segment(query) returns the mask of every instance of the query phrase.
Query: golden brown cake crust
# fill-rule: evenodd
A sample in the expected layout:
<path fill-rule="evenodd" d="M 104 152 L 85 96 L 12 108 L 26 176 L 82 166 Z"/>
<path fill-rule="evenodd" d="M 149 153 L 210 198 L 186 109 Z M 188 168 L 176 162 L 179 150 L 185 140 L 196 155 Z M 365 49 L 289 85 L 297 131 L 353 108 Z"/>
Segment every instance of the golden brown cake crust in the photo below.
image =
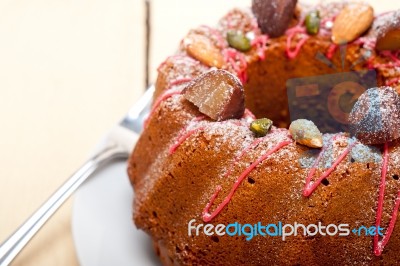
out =
<path fill-rule="evenodd" d="M 231 163 L 237 151 L 241 150 L 255 138 L 245 126 L 232 125 L 228 122 L 224 123 L 208 122 L 208 129 L 192 136 L 179 147 L 173 155 L 169 155 L 168 149 L 176 139 L 177 134 L 194 118 L 201 114 L 181 96 L 174 96 L 162 104 L 159 111 L 150 120 L 148 128 L 143 134 L 130 160 L 129 171 L 135 190 L 134 219 L 137 226 L 150 234 L 155 241 L 162 241 L 172 261 L 179 265 L 218 265 L 222 262 L 226 265 L 289 265 L 298 263 L 302 265 L 365 264 L 384 262 L 388 265 L 397 261 L 400 244 L 400 226 L 398 222 L 390 241 L 382 257 L 377 257 L 372 254 L 372 237 L 359 237 L 351 235 L 347 237 L 293 237 L 285 242 L 278 238 L 268 237 L 256 237 L 250 241 L 244 240 L 244 236 L 238 237 L 221 236 L 217 239 L 202 235 L 195 237 L 188 237 L 188 222 L 194 218 L 198 224 L 202 222 L 201 212 L 214 192 L 216 185 L 222 185 L 222 191 L 215 204 L 217 206 L 230 189 L 235 180 L 248 164 L 277 142 L 279 138 L 267 140 L 258 146 L 252 153 L 247 155 L 226 180 L 221 180 L 221 175 Z M 310 198 L 302 197 L 302 191 L 308 170 L 300 166 L 298 159 L 308 148 L 292 143 L 261 164 L 249 176 L 239 187 L 230 203 L 211 223 L 216 224 L 228 224 L 234 222 L 255 224 L 260 221 L 290 223 L 296 222 L 306 224 L 321 222 L 325 224 L 339 224 L 343 222 L 353 225 L 374 225 L 377 192 L 380 178 L 380 164 L 351 162 L 349 157 L 329 177 L 329 186 L 321 185 Z M 384 224 L 388 223 L 390 211 L 393 207 L 392 197 L 396 194 L 399 182 L 391 177 L 399 173 L 400 148 L 397 141 L 390 150 L 391 157 L 386 188 L 385 215 Z M 344 150 L 342 140 L 334 144 L 338 154 Z M 160 128 L 165 129 L 160 137 Z"/>
<path fill-rule="evenodd" d="M 149 234 L 153 239 L 155 248 L 164 265 L 393 265 L 399 263 L 400 241 L 400 222 L 396 223 L 390 239 L 381 256 L 374 256 L 372 237 L 350 235 L 345 237 L 297 236 L 284 241 L 278 237 L 255 237 L 250 241 L 246 241 L 244 236 L 231 236 L 212 237 L 201 234 L 195 237 L 188 235 L 188 222 L 193 219 L 198 223 L 204 223 L 202 213 L 218 185 L 222 187 L 210 211 L 215 209 L 227 195 L 237 178 L 247 167 L 264 153 L 283 141 L 291 139 L 287 130 L 275 128 L 237 163 L 233 164 L 237 155 L 255 141 L 255 135 L 248 129 L 249 117 L 218 122 L 203 117 L 197 108 L 177 92 L 157 101 L 144 130 L 129 160 L 128 174 L 135 191 L 133 213 L 135 225 Z M 311 149 L 291 142 L 277 151 L 258 165 L 241 183 L 227 206 L 212 220 L 212 224 L 228 224 L 233 222 L 254 224 L 260 222 L 275 223 L 332 224 L 348 223 L 352 226 L 363 225 L 370 226 L 375 224 L 377 200 L 382 168 L 381 161 L 373 163 L 355 159 L 354 153 L 349 153 L 329 176 L 329 182 L 320 185 L 309 198 L 302 195 L 309 167 L 304 167 L 301 158 Z M 259 60 L 259 49 L 255 48 L 244 54 L 247 64 L 245 81 L 246 106 L 258 117 L 270 117 L 276 126 L 287 127 L 289 122 L 285 83 L 289 78 L 321 75 L 337 72 L 314 58 L 318 51 L 327 52 L 332 44 L 329 37 L 323 35 L 309 36 L 296 57 L 290 60 L 285 57 L 288 35 L 268 40 L 263 50 L 265 60 Z M 183 48 L 178 54 L 169 58 L 160 66 L 155 95 L 159 98 L 167 91 L 175 90 L 180 91 L 189 80 L 208 70 L 208 66 L 190 57 Z M 388 170 L 383 210 L 382 227 L 387 228 L 399 186 L 398 176 L 400 172 L 400 140 L 390 143 Z M 349 71 L 351 66 L 365 49 L 362 44 L 356 42 L 348 45 L 344 71 Z M 391 63 L 390 57 L 372 51 L 372 57 L 364 64 L 354 66 L 356 71 L 367 67 Z M 349 138 L 344 136 L 332 141 L 332 158 L 338 158 L 350 145 Z M 377 67 L 378 84 L 382 85 L 399 76 L 399 72 L 382 67 Z M 234 27 L 251 27 L 252 16 L 248 12 L 235 9 L 229 13 L 249 20 Z M 224 34 L 227 30 L 229 14 L 221 20 L 217 29 Z M 337 50 L 332 59 L 335 65 L 341 65 L 340 55 Z M 238 75 L 237 68 L 228 64 L 224 68 Z M 193 133 L 177 145 L 178 140 L 191 129 Z M 214 36 L 209 40 L 218 47 L 218 39 Z M 319 169 L 315 176 L 321 175 L 324 170 Z M 359 149 L 370 151 L 360 144 Z M 230 168 L 230 175 L 225 175 Z"/>

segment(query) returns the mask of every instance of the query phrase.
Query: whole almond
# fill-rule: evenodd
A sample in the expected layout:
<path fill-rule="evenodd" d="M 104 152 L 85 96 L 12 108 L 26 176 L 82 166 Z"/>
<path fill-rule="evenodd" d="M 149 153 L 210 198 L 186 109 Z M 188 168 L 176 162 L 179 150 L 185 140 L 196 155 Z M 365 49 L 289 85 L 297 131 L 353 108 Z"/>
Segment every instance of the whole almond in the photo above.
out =
<path fill-rule="evenodd" d="M 388 14 L 382 17 L 379 22 L 375 28 L 377 37 L 376 49 L 379 51 L 386 50 L 396 50 L 400 49 L 400 10 L 396 11 Z"/>
<path fill-rule="evenodd" d="M 221 68 L 224 66 L 225 62 L 220 50 L 215 45 L 212 40 L 203 35 L 195 33 L 190 33 L 183 41 L 184 47 L 189 55 L 194 58 L 198 60 L 202 63 L 210 67 L 214 67 Z"/>
<path fill-rule="evenodd" d="M 369 5 L 364 3 L 351 3 L 344 8 L 335 19 L 334 24 L 332 30 L 332 41 L 336 44 L 345 44 L 351 42 L 363 34 L 371 25 L 374 19 L 374 12 L 373 8 Z"/>

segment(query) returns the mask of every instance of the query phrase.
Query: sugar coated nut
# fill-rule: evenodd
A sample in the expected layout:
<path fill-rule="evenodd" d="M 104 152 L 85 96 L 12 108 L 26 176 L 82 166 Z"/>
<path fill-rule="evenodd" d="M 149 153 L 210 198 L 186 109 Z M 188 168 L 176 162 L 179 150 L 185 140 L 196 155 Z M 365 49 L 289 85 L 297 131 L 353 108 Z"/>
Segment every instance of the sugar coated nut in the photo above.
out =
<path fill-rule="evenodd" d="M 289 24 L 293 17 L 297 2 L 297 0 L 252 0 L 252 10 L 263 33 L 268 35 L 271 37 L 278 37 L 284 34 L 289 25 Z"/>
<path fill-rule="evenodd" d="M 371 25 L 374 19 L 374 12 L 373 8 L 369 5 L 365 3 L 352 3 L 343 8 L 335 20 L 332 29 L 332 41 L 336 44 L 345 44 L 351 42 L 363 34 Z"/>
<path fill-rule="evenodd" d="M 262 137 L 266 135 L 270 130 L 272 126 L 273 123 L 272 120 L 271 120 L 267 118 L 260 118 L 262 119 L 257 119 L 250 123 L 250 130 L 258 137 Z"/>
<path fill-rule="evenodd" d="M 369 89 L 361 95 L 352 110 L 349 116 L 350 128 L 350 132 L 364 144 L 382 144 L 396 139 L 400 137 L 400 97 L 394 89 L 386 86 L 387 87 L 373 88 Z"/>
<path fill-rule="evenodd" d="M 376 48 L 378 51 L 389 50 L 400 50 L 400 8 L 399 10 L 392 12 L 381 17 L 376 26 L 377 36 Z"/>
<path fill-rule="evenodd" d="M 227 39 L 229 46 L 238 50 L 242 52 L 246 52 L 250 50 L 251 48 L 251 43 L 250 41 L 243 33 L 235 31 L 229 31 L 227 34 Z"/>
<path fill-rule="evenodd" d="M 307 14 L 306 19 L 305 17 L 305 22 L 307 33 L 311 35 L 315 35 L 319 32 L 320 24 L 320 19 L 319 12 L 316 10 L 314 10 Z"/>
<path fill-rule="evenodd" d="M 201 34 L 191 33 L 184 39 L 183 43 L 186 50 L 189 55 L 194 58 L 198 60 L 205 65 L 212 67 L 222 68 L 224 66 L 225 62 L 221 52 L 212 41 L 212 40 Z"/>
<path fill-rule="evenodd" d="M 289 130 L 294 140 L 298 143 L 313 148 L 321 148 L 323 145 L 322 135 L 321 133 L 317 127 L 312 121 L 304 119 L 299 119 L 292 122 L 289 128 Z"/>

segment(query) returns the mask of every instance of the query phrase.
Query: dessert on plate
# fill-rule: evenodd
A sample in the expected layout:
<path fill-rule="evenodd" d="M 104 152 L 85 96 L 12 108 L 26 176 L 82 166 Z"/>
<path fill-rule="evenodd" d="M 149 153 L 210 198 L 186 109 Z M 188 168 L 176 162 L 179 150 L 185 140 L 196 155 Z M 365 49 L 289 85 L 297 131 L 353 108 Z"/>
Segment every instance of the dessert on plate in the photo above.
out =
<path fill-rule="evenodd" d="M 341 2 L 307 6 L 292 0 L 254 0 L 251 9 L 233 9 L 224 16 L 215 27 L 203 25 L 191 30 L 181 41 L 178 53 L 169 57 L 159 66 L 153 105 L 142 134 L 129 160 L 128 173 L 135 192 L 133 214 L 134 224 L 152 237 L 155 250 L 164 265 L 360 265 L 392 265 L 400 263 L 400 223 L 396 222 L 400 200 L 400 10 L 377 15 L 369 4 L 357 2 Z M 355 72 L 362 74 L 373 71 L 376 84 L 356 93 L 349 98 L 350 108 L 332 109 L 326 115 L 320 108 L 328 104 L 317 101 L 304 109 L 304 116 L 294 120 L 287 89 L 290 80 Z M 347 113 L 348 131 L 340 132 L 322 124 L 338 110 Z M 310 110 L 321 114 L 318 123 L 306 118 Z M 346 99 L 347 95 L 332 95 L 333 99 Z"/>

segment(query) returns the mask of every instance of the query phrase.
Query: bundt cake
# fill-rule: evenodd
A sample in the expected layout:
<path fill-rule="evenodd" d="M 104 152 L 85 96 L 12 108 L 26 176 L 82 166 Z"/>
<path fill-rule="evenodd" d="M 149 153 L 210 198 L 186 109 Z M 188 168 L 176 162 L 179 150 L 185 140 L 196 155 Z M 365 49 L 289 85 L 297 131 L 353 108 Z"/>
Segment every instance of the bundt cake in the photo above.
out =
<path fill-rule="evenodd" d="M 222 18 L 216 27 L 202 26 L 190 31 L 182 41 L 178 53 L 168 58 L 159 66 L 153 105 L 140 137 L 129 160 L 128 173 L 134 189 L 133 217 L 135 225 L 149 234 L 152 238 L 155 250 L 164 265 L 395 265 L 400 263 L 400 223 L 396 222 L 400 200 L 400 96 L 400 10 L 376 15 L 371 6 L 364 3 L 337 2 L 310 7 L 298 4 L 296 0 L 253 0 L 251 10 L 234 9 Z M 289 79 L 353 72 L 375 71 L 376 83 L 358 94 L 347 113 L 349 132 L 328 131 L 306 117 L 292 121 L 286 86 Z M 317 103 L 304 109 L 320 112 Z"/>

